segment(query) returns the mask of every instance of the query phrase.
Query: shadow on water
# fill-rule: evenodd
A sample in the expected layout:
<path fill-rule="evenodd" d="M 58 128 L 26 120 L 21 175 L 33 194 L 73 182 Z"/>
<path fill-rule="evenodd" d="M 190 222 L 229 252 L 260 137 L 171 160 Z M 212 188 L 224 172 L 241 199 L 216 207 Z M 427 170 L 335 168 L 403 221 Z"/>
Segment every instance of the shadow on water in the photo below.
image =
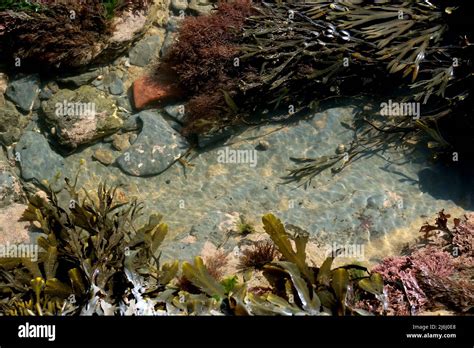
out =
<path fill-rule="evenodd" d="M 474 168 L 471 164 L 463 167 L 449 166 L 438 164 L 423 169 L 418 172 L 418 184 L 421 191 L 428 194 L 437 199 L 446 200 L 451 200 L 457 205 L 466 210 L 474 210 Z"/>

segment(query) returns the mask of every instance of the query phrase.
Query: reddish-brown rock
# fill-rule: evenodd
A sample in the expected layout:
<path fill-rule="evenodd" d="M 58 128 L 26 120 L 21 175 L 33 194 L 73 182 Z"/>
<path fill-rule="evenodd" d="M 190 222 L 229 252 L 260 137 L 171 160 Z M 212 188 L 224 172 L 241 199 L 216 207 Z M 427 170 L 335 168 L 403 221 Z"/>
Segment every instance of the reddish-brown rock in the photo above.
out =
<path fill-rule="evenodd" d="M 152 106 L 176 100 L 183 96 L 183 90 L 178 86 L 177 77 L 170 69 L 164 66 L 158 70 L 154 76 L 143 76 L 135 81 L 133 85 L 133 95 L 135 108 L 140 110 L 148 106 Z"/>

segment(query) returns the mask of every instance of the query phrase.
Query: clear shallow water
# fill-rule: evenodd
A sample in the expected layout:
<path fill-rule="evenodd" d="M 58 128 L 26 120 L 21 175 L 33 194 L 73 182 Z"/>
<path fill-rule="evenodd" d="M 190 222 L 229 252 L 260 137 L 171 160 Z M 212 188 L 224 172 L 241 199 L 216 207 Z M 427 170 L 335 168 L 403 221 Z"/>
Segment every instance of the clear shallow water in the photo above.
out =
<path fill-rule="evenodd" d="M 399 251 L 403 244 L 415 238 L 416 232 L 424 221 L 432 221 L 442 208 L 455 215 L 472 208 L 473 187 L 466 184 L 459 175 L 428 163 L 426 154 L 417 153 L 407 156 L 399 152 L 362 158 L 334 176 L 328 171 L 314 178 L 310 186 L 305 188 L 294 183 L 284 184 L 281 178 L 292 165 L 288 157 L 312 157 L 333 154 L 339 144 L 349 142 L 353 134 L 340 125 L 341 121 L 350 122 L 353 117 L 353 107 L 335 107 L 290 124 L 274 124 L 248 128 L 223 143 L 199 152 L 186 168 L 177 163 L 160 175 L 144 178 L 129 176 L 116 167 L 107 167 L 91 159 L 96 148 L 112 149 L 110 144 L 98 143 L 66 158 L 65 167 L 73 173 L 82 158 L 86 162 L 80 176 L 80 184 L 94 191 L 98 182 L 105 179 L 109 184 L 122 184 L 126 198 L 136 197 L 145 203 L 145 214 L 162 213 L 171 233 L 164 246 L 162 258 L 189 259 L 201 253 L 206 241 L 231 251 L 241 239 L 232 233 L 241 216 L 261 232 L 261 216 L 271 211 L 284 222 L 309 232 L 313 244 L 322 247 L 336 243 L 365 245 L 364 260 L 370 261 Z M 261 140 L 270 145 L 266 151 L 256 151 L 256 165 L 249 163 L 222 163 L 222 150 L 254 150 Z"/>

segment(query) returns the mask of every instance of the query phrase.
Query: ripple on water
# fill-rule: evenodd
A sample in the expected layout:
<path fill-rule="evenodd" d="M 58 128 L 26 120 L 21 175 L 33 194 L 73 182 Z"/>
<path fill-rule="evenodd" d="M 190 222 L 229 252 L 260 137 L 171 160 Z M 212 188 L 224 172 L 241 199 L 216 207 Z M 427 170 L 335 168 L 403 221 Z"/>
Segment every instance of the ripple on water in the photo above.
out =
<path fill-rule="evenodd" d="M 310 233 L 311 238 L 321 243 L 361 243 L 367 246 L 366 252 L 378 255 L 398 250 L 401 242 L 411 239 L 424 221 L 420 216 L 426 216 L 432 221 L 436 213 L 442 209 L 453 212 L 460 211 L 447 192 L 436 192 L 435 198 L 428 192 L 422 192 L 417 182 L 419 172 L 429 165 L 420 160 L 408 161 L 402 165 L 391 164 L 390 170 L 382 170 L 388 162 L 379 156 L 366 157 L 355 162 L 348 168 L 335 176 L 325 172 L 315 178 L 307 190 L 294 184 L 282 184 L 281 178 L 292 165 L 288 157 L 332 155 L 339 144 L 349 142 L 353 135 L 339 124 L 352 118 L 352 107 L 330 109 L 316 114 L 311 118 L 284 127 L 271 125 L 248 129 L 229 141 L 228 148 L 238 150 L 253 150 L 261 139 L 271 144 L 267 150 L 257 152 L 257 165 L 252 168 L 249 164 L 217 163 L 219 147 L 202 152 L 185 171 L 181 165 L 176 164 L 159 176 L 142 178 L 128 176 L 115 167 L 107 167 L 92 161 L 90 157 L 97 145 L 65 158 L 66 168 L 86 157 L 88 170 L 81 175 L 81 182 L 94 188 L 99 179 L 106 179 L 110 183 L 125 183 L 124 189 L 128 195 L 136 197 L 145 202 L 145 213 L 158 212 L 164 215 L 164 219 L 170 226 L 170 238 L 168 244 L 164 246 L 163 257 L 176 257 L 188 259 L 200 252 L 206 240 L 218 245 L 227 239 L 226 232 L 219 227 L 228 219 L 228 214 L 240 214 L 250 221 L 260 221 L 262 214 L 273 212 L 286 223 L 301 227 Z M 442 180 L 443 174 L 424 173 L 424 181 Z M 192 234 L 194 243 L 179 242 Z M 403 158 L 401 153 L 389 154 L 394 160 Z M 224 244 L 229 250 L 233 248 L 232 240 Z M 260 222 L 257 230 L 261 230 Z"/>

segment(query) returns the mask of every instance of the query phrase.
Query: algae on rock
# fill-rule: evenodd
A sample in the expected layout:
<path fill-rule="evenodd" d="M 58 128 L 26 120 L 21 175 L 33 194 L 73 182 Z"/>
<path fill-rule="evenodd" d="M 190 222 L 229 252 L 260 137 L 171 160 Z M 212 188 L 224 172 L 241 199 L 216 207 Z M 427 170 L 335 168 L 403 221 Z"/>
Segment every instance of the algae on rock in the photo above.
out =
<path fill-rule="evenodd" d="M 117 108 L 113 99 L 91 86 L 83 86 L 74 91 L 65 89 L 60 90 L 55 94 L 49 100 L 42 103 L 42 109 L 47 123 L 53 128 L 60 143 L 69 147 L 75 148 L 111 134 L 119 130 L 123 123 L 121 119 L 117 114 Z"/>

